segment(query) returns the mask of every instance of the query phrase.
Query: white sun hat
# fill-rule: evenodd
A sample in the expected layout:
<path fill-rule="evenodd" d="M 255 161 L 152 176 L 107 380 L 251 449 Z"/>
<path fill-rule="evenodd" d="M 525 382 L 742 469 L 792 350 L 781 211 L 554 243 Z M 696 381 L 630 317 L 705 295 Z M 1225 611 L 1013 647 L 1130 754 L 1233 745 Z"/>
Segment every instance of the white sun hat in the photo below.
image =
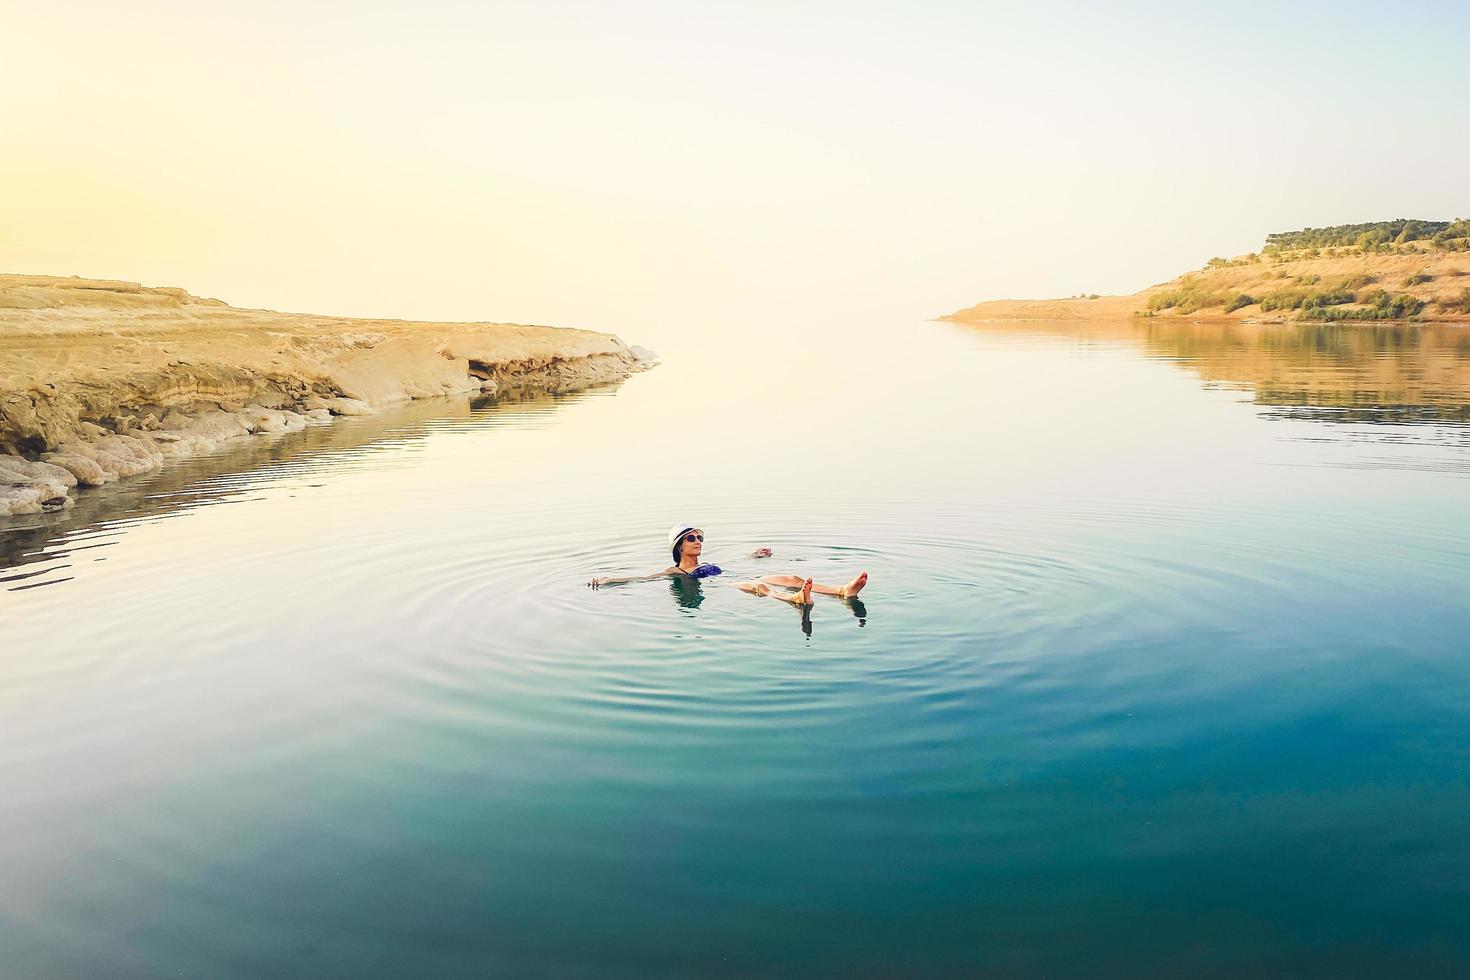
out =
<path fill-rule="evenodd" d="M 668 536 L 668 543 L 671 550 L 682 536 L 689 531 L 695 529 L 697 525 L 685 523 L 676 523 L 670 530 Z"/>

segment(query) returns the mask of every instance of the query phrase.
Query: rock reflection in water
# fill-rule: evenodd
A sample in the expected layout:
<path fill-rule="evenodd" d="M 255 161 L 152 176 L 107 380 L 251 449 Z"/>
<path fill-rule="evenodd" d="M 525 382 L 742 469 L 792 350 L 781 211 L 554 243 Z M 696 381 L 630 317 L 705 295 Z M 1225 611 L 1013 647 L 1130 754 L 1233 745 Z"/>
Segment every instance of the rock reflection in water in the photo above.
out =
<path fill-rule="evenodd" d="M 1470 422 L 1470 324 L 1414 324 L 1168 322 L 1144 318 L 1132 321 L 1106 322 L 1047 321 L 991 322 L 966 327 L 986 332 L 1041 334 L 1089 341 L 1126 342 L 1141 346 L 1148 355 L 1177 362 L 1208 382 L 1251 389 L 1256 404 L 1266 407 L 1269 415 L 1318 421 L 1387 424 Z"/>
<path fill-rule="evenodd" d="M 553 411 L 561 404 L 616 389 L 621 382 L 572 392 L 514 389 L 492 396 L 434 398 L 397 405 L 378 415 L 346 418 L 298 432 L 258 436 L 229 443 L 217 453 L 176 461 L 158 472 L 79 493 L 74 508 L 58 513 L 0 519 L 0 590 L 19 591 L 71 580 L 73 565 L 82 553 L 110 547 L 134 524 L 165 518 L 197 508 L 249 500 L 253 491 L 284 476 L 303 476 L 327 466 L 383 465 L 373 447 L 424 440 L 432 431 L 466 425 L 493 425 Z"/>

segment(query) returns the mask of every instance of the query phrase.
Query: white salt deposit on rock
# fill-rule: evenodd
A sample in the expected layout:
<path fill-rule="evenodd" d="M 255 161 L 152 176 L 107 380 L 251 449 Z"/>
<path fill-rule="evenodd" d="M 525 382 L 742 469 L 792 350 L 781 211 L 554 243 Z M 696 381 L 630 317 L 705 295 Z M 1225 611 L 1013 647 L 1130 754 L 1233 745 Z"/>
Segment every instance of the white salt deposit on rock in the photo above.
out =
<path fill-rule="evenodd" d="M 169 457 L 181 457 L 211 452 L 228 440 L 250 435 L 251 430 L 242 414 L 211 409 L 191 418 L 178 412 L 168 412 L 163 421 L 169 428 L 163 432 L 153 434 L 156 449 Z"/>
<path fill-rule="evenodd" d="M 345 416 L 359 416 L 376 414 L 376 410 L 365 402 L 354 398 L 339 397 L 329 400 L 328 409 L 332 415 Z"/>
<path fill-rule="evenodd" d="M 0 515 L 36 513 L 43 510 L 64 508 L 73 505 L 67 490 L 77 485 L 77 479 L 68 469 L 45 462 L 35 462 L 12 456 L 0 456 Z"/>
<path fill-rule="evenodd" d="M 141 437 L 107 434 L 95 440 L 75 439 L 63 444 L 56 453 L 46 455 L 46 462 L 68 469 L 81 484 L 97 486 L 120 477 L 137 475 L 155 470 L 162 465 L 163 455 L 154 448 L 153 433 L 146 433 Z"/>
<path fill-rule="evenodd" d="M 106 470 L 95 460 L 83 454 L 64 450 L 54 453 L 47 454 L 44 458 L 46 462 L 65 468 L 74 475 L 79 485 L 86 486 L 100 486 L 114 479 L 116 475 Z"/>
<path fill-rule="evenodd" d="M 245 407 L 239 414 L 252 433 L 268 433 L 301 431 L 306 428 L 307 422 L 305 416 L 289 411 L 267 408 L 257 405 Z"/>
<path fill-rule="evenodd" d="M 151 440 L 145 443 L 141 438 L 127 435 L 113 435 L 102 439 L 91 447 L 92 452 L 88 453 L 102 468 L 120 477 L 139 475 L 159 468 L 163 462 L 163 456 L 155 449 Z"/>

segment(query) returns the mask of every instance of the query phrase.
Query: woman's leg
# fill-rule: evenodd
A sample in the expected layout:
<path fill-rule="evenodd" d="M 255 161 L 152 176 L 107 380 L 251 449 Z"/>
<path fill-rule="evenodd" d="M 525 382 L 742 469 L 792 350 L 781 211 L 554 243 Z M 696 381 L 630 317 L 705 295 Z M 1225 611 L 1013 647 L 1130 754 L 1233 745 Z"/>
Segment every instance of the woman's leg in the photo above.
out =
<path fill-rule="evenodd" d="M 752 594 L 771 597 L 799 606 L 810 605 L 813 585 L 810 579 L 803 580 L 788 576 L 777 576 L 786 579 L 794 579 L 794 583 L 791 587 L 796 588 L 795 592 L 782 592 L 771 589 L 765 580 L 750 582 L 743 582 L 737 583 L 737 587 Z"/>
<path fill-rule="evenodd" d="M 856 596 L 866 586 L 868 577 L 867 572 L 862 572 L 846 585 L 839 587 L 813 583 L 811 589 L 812 593 L 849 598 Z M 768 575 L 756 580 L 761 583 L 799 589 L 804 581 L 800 576 L 788 575 Z"/>

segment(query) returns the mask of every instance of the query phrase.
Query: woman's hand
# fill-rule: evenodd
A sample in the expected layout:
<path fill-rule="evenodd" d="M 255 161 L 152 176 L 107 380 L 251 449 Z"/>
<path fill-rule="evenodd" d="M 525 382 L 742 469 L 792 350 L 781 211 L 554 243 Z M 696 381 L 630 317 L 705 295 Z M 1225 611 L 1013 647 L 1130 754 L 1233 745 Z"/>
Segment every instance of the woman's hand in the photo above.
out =
<path fill-rule="evenodd" d="M 751 555 L 752 558 L 767 558 L 772 556 L 772 550 L 766 546 L 755 550 Z"/>

